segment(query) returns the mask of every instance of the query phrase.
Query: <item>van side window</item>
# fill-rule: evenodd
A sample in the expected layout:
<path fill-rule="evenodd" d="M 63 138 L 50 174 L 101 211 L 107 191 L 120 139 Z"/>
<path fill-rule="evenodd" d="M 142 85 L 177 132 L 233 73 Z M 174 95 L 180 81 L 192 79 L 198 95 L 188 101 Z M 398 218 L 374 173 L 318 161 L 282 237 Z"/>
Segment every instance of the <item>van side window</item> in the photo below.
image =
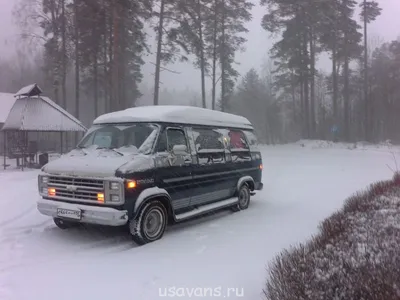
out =
<path fill-rule="evenodd" d="M 199 164 L 206 164 L 225 163 L 225 149 L 223 141 L 223 135 L 215 130 L 211 129 L 203 128 L 192 128 L 194 142 L 199 161 Z"/>
<path fill-rule="evenodd" d="M 156 152 L 167 152 L 167 139 L 166 130 L 165 130 L 160 134 L 157 146 Z"/>
<path fill-rule="evenodd" d="M 186 152 L 189 152 L 187 148 L 187 142 L 185 134 L 183 130 L 179 129 L 172 128 L 168 128 L 165 130 L 160 134 L 156 150 L 158 152 L 171 152 L 174 146 L 178 145 L 185 146 L 186 148 Z"/>
<path fill-rule="evenodd" d="M 167 133 L 168 151 L 172 151 L 174 146 L 185 146 L 185 152 L 188 152 L 187 143 L 186 137 L 184 131 L 179 129 L 169 128 L 168 130 L 167 128 Z"/>
<path fill-rule="evenodd" d="M 251 160 L 251 155 L 249 147 L 245 135 L 242 131 L 238 130 L 230 130 L 228 134 L 229 138 L 229 142 L 232 159 L 232 162 L 238 162 L 247 161 Z"/>
<path fill-rule="evenodd" d="M 228 134 L 229 135 L 230 145 L 230 149 L 235 151 L 236 150 L 245 150 L 249 149 L 249 146 L 247 144 L 245 136 L 243 132 L 238 130 L 230 130 Z"/>

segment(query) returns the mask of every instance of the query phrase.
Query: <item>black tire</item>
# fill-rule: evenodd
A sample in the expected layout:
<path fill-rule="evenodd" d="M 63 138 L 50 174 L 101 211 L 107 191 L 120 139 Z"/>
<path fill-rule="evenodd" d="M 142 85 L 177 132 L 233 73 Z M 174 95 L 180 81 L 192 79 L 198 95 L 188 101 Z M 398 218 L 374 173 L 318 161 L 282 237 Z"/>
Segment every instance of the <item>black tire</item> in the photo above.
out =
<path fill-rule="evenodd" d="M 53 218 L 53 220 L 56 226 L 61 229 L 65 230 L 66 229 L 77 227 L 79 226 L 79 223 L 77 222 L 69 221 L 59 218 Z"/>
<path fill-rule="evenodd" d="M 129 227 L 130 233 L 134 242 L 139 245 L 143 245 L 161 239 L 165 231 L 167 225 L 168 217 L 167 211 L 163 204 L 159 201 L 155 200 L 149 202 L 145 204 L 136 217 L 129 222 Z M 155 222 L 155 227 L 152 231 L 148 227 L 151 221 Z"/>
<path fill-rule="evenodd" d="M 232 211 L 236 212 L 247 209 L 249 207 L 251 194 L 250 195 L 250 190 L 247 184 L 243 184 L 240 188 L 237 193 L 238 200 L 239 202 L 232 207 Z"/>

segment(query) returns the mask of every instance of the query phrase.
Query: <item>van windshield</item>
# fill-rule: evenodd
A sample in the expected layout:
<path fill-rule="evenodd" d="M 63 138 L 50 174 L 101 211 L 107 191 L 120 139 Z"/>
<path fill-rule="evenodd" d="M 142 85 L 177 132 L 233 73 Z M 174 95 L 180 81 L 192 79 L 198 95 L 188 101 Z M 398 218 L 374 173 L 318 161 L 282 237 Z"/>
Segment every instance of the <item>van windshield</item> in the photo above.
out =
<path fill-rule="evenodd" d="M 91 148 L 98 149 L 108 149 L 123 152 L 136 152 L 146 154 L 150 153 L 154 144 L 159 130 L 159 126 L 155 124 L 145 123 L 138 123 L 134 124 L 127 124 L 123 125 L 119 124 L 95 125 L 91 127 L 76 148 L 83 149 Z"/>

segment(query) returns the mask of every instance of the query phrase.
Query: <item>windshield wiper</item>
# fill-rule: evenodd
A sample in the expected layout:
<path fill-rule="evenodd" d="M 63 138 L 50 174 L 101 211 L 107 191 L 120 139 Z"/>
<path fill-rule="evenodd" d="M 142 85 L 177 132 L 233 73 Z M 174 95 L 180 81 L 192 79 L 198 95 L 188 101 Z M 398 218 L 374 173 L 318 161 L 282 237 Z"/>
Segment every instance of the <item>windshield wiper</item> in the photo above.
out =
<path fill-rule="evenodd" d="M 124 156 L 124 154 L 112 148 L 100 147 L 96 149 L 107 150 L 112 151 L 120 155 L 120 156 Z"/>
<path fill-rule="evenodd" d="M 77 147 L 73 150 L 79 150 L 85 155 L 89 154 L 87 153 L 89 152 L 85 151 L 85 148 L 80 146 Z"/>

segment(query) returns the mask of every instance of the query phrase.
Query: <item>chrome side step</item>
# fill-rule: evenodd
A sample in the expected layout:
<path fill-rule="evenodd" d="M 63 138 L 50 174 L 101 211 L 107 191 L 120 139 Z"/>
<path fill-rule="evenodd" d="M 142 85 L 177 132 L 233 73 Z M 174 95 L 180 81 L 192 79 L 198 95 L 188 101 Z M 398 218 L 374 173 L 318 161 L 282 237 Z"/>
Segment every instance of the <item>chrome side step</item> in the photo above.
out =
<path fill-rule="evenodd" d="M 220 209 L 231 206 L 237 203 L 238 202 L 238 198 L 236 197 L 225 200 L 201 206 L 188 212 L 182 213 L 174 216 L 176 221 L 181 221 L 199 215 L 218 209 Z"/>

